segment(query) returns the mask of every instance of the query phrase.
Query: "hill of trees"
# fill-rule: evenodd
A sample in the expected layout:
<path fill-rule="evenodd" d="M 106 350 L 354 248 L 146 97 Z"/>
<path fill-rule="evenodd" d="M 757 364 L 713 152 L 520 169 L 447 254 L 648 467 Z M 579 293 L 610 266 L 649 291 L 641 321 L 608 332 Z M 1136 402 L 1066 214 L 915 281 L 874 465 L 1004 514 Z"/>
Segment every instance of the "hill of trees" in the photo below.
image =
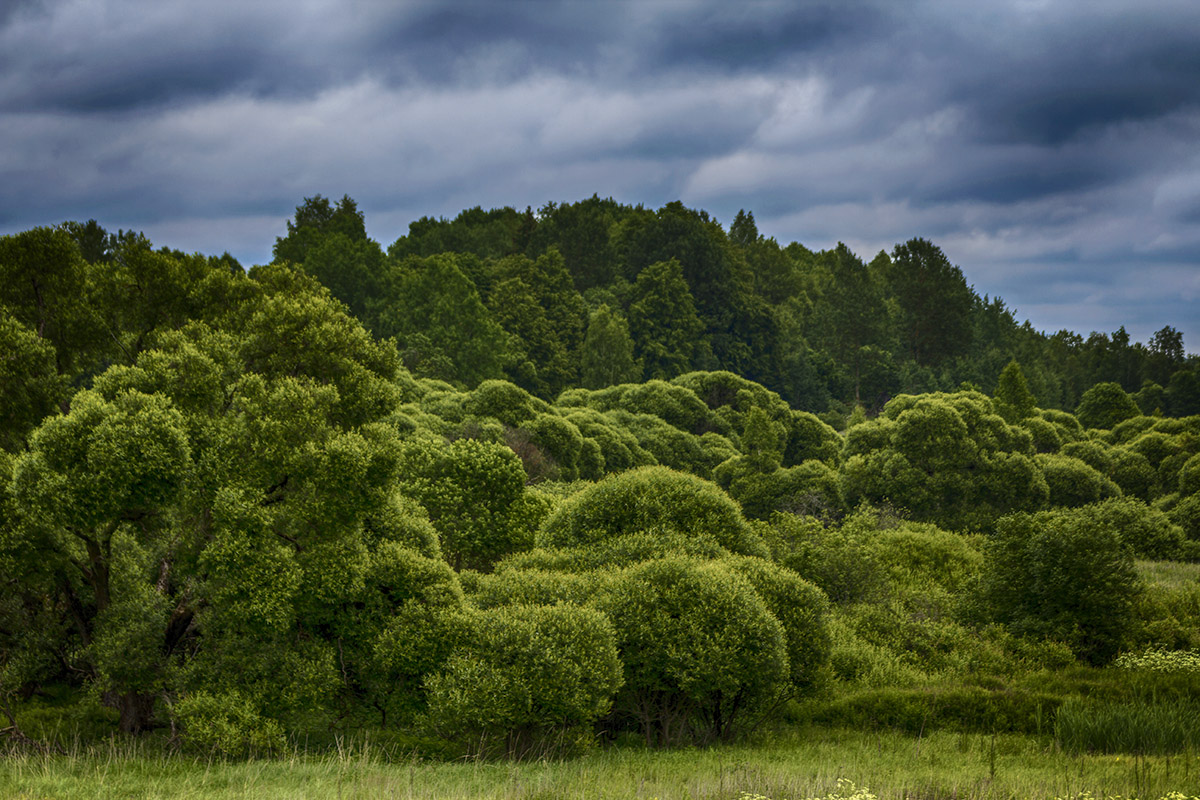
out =
<path fill-rule="evenodd" d="M 1200 675 L 1180 653 L 1200 646 L 1200 588 L 1152 577 L 1200 559 L 1200 416 L 1194 415 L 1196 364 L 1169 327 L 1145 347 L 1116 336 L 1043 335 L 1017 323 L 1001 302 L 981 300 L 933 244 L 916 238 L 865 264 L 844 247 L 822 254 L 760 238 L 746 213 L 726 232 L 706 215 L 672 203 L 656 213 L 596 199 L 529 212 L 469 210 L 453 221 L 420 220 L 386 252 L 369 238 L 353 201 L 315 198 L 299 207 L 270 264 L 245 271 L 232 259 L 156 250 L 141 236 L 73 222 L 0 239 L 0 703 L 12 737 L 49 738 L 65 718 L 94 732 L 171 730 L 174 743 L 212 753 L 272 752 L 292 733 L 369 728 L 402 733 L 441 751 L 520 755 L 573 751 L 604 735 L 662 746 L 727 740 L 783 717 L 908 723 L 904 691 L 933 685 L 958 692 L 933 721 L 978 730 L 1029 730 L 1073 694 L 1133 705 L 1143 691 L 1191 702 Z M 1183 666 L 1165 683 L 1096 677 L 1157 664 L 1146 652 Z"/>

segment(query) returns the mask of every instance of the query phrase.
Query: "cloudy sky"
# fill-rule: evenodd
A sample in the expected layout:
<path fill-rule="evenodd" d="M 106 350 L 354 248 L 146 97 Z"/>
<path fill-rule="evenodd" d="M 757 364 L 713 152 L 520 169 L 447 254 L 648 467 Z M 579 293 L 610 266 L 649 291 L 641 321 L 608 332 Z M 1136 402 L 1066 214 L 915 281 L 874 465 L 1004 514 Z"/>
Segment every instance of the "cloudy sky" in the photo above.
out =
<path fill-rule="evenodd" d="M 1200 352 L 1200 5 L 1191 0 L 986 0 L 930 2 L 731 2 L 727 0 L 388 2 L 313 0 L 207 0 L 203 4 L 148 0 L 0 0 L 0 234 L 75 218 L 144 231 L 156 244 L 209 253 L 228 250 L 248 265 L 269 260 L 271 246 L 304 196 L 355 197 L 372 236 L 387 246 L 419 216 L 453 216 L 465 206 L 533 206 L 597 195 L 656 208 L 677 198 L 728 223 L 740 208 L 753 211 L 763 234 L 820 249 L 844 241 L 865 257 L 917 235 L 937 242 L 981 294 L 999 295 L 1040 330 L 1112 331 L 1122 324 L 1142 342 L 1166 323 L 1183 331 L 1188 351 Z"/>

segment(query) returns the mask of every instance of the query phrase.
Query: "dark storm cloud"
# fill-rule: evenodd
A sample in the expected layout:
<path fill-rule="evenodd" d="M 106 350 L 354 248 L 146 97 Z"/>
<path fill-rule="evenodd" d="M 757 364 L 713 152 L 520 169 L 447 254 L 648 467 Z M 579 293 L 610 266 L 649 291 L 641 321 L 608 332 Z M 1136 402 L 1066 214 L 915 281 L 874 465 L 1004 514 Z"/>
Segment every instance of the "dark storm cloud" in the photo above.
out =
<path fill-rule="evenodd" d="M 823 248 L 843 240 L 867 257 L 916 235 L 933 237 L 982 293 L 1000 294 L 1042 328 L 1113 329 L 1112 319 L 1143 339 L 1164 323 L 1183 329 L 1190 349 L 1200 344 L 1200 266 L 1200 8 L 1189 2 L 988 0 L 977 3 L 631 1 L 627 2 L 306 2 L 211 0 L 202 5 L 113 0 L 24 1 L 0 4 L 0 233 L 72 218 L 97 218 L 109 227 L 139 227 L 166 245 L 217 252 L 228 248 L 247 263 L 265 260 L 295 205 L 314 193 L 357 198 L 373 235 L 388 244 L 418 215 L 455 215 L 462 207 L 571 201 L 596 193 L 653 207 L 678 198 L 728 223 L 740 207 L 754 211 L 764 234 Z"/>

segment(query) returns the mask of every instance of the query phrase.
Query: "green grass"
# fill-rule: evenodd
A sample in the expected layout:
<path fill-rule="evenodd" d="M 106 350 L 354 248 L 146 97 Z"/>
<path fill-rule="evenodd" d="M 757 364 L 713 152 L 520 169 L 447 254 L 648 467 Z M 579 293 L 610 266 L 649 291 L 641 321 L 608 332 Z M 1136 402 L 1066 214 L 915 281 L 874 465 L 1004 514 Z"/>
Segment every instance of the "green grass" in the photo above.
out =
<path fill-rule="evenodd" d="M 631 748 L 601 750 L 575 760 L 522 763 L 424 763 L 365 744 L 317 755 L 296 754 L 271 760 L 228 762 L 179 757 L 151 747 L 115 740 L 65 756 L 12 754 L 0 761 L 0 797 L 28 800 L 54 798 L 150 800 L 260 798 L 394 798 L 542 800 L 553 798 L 657 798 L 661 800 L 736 800 L 745 793 L 779 800 L 825 796 L 836 790 L 839 778 L 869 787 L 877 797 L 917 800 L 1078 797 L 1085 790 L 1097 798 L 1116 795 L 1158 799 L 1173 790 L 1200 795 L 1200 763 L 1190 752 L 1171 758 L 1077 755 L 1061 751 L 1049 737 L 1014 735 L 989 736 L 944 732 L 916 737 L 893 733 L 809 728 L 755 744 L 662 752 Z"/>
<path fill-rule="evenodd" d="M 1194 587 L 1200 583 L 1200 563 L 1192 563 L 1172 561 L 1148 561 L 1138 560 L 1136 564 L 1138 575 L 1148 584 L 1155 584 L 1177 589 Z"/>

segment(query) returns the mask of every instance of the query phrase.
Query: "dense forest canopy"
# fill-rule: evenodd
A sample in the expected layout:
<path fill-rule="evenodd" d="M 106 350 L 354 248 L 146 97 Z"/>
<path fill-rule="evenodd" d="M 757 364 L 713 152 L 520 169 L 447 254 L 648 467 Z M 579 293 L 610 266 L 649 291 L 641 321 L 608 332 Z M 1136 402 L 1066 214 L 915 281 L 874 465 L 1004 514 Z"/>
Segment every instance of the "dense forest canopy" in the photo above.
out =
<path fill-rule="evenodd" d="M 916 238 L 865 260 L 841 245 L 815 253 L 795 242 L 784 246 L 759 234 L 752 213 L 740 212 L 726 230 L 706 213 L 673 202 L 655 212 L 594 197 L 572 204 L 550 203 L 538 210 L 469 208 L 452 220 L 421 218 L 384 253 L 366 237 L 361 214 L 348 196 L 334 206 L 320 196 L 306 200 L 275 245 L 275 257 L 296 263 L 319 278 L 376 335 L 395 336 L 412 373 L 472 386 L 483 378 L 505 378 L 548 400 L 570 386 L 596 385 L 594 373 L 584 377 L 584 363 L 620 363 L 620 379 L 668 379 L 692 370 L 728 370 L 769 387 L 799 410 L 844 412 L 859 403 L 876 412 L 895 394 L 953 390 L 966 383 L 990 394 L 1004 365 L 1016 359 L 1039 407 L 1073 410 L 1086 390 L 1098 382 L 1117 382 L 1145 412 L 1181 416 L 1200 413 L 1197 360 L 1187 355 L 1180 333 L 1167 324 L 1146 343 L 1133 343 L 1123 328 L 1107 333 L 1038 332 L 997 298 L 980 297 L 942 251 L 930 241 Z M 608 330 L 627 328 L 635 362 L 626 366 L 623 339 Z M 607 305 L 589 344 L 591 315 Z"/>
<path fill-rule="evenodd" d="M 189 746 L 228 754 L 270 750 L 295 731 L 366 726 L 413 731 L 477 752 L 523 755 L 583 746 L 597 735 L 635 735 L 652 745 L 729 740 L 809 696 L 1111 662 L 1120 654 L 1200 647 L 1200 619 L 1189 591 L 1148 585 L 1134 562 L 1200 561 L 1200 364 L 1169 325 L 1142 345 L 1125 334 L 1038 333 L 996 298 L 979 297 L 938 246 L 918 237 L 865 261 L 843 245 L 822 253 L 761 237 L 749 212 L 728 227 L 677 202 L 654 211 L 597 198 L 539 209 L 469 209 L 453 220 L 420 219 L 386 250 L 370 239 L 353 199 L 307 198 L 276 242 L 274 263 L 245 270 L 235 260 L 154 248 L 143 236 L 80 222 L 0 237 L 0 707 L 19 734 L 22 709 L 56 687 L 99 701 L 111 724 L 133 733 L 170 725 Z"/>

